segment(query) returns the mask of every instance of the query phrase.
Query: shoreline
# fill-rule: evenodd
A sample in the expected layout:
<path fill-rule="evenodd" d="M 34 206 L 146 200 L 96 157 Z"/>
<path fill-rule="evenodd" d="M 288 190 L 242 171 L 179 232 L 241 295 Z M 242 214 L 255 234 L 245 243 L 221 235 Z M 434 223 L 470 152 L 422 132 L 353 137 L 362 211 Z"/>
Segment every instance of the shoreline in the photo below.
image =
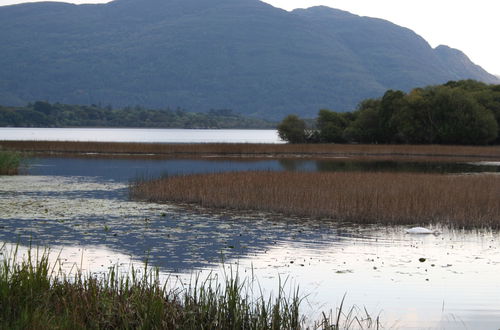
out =
<path fill-rule="evenodd" d="M 343 157 L 362 159 L 380 159 L 438 161 L 500 161 L 500 146 L 463 146 L 441 145 L 373 145 L 351 144 L 263 144 L 241 143 L 132 143 L 110 142 L 77 142 L 55 141 L 0 141 L 0 149 L 23 152 L 44 156 L 59 155 L 72 155 L 96 157 L 179 157 L 250 158 L 275 159 L 288 158 L 319 159 L 332 159 Z"/>

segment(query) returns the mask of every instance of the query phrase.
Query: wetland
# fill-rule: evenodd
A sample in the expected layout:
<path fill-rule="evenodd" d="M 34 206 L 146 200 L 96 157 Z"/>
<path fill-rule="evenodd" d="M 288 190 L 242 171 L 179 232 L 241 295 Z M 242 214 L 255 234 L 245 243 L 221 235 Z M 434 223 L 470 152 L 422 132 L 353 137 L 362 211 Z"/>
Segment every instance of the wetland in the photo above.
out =
<path fill-rule="evenodd" d="M 179 203 L 154 203 L 130 200 L 129 184 L 138 178 L 246 171 L 328 173 L 354 173 L 358 172 L 432 174 L 498 175 L 500 167 L 494 158 L 450 162 L 402 161 L 356 159 L 352 157 L 327 159 L 210 157 L 180 158 L 109 157 L 104 159 L 95 155 L 35 156 L 26 168 L 21 168 L 21 175 L 0 177 L 0 240 L 6 250 L 18 246 L 21 254 L 26 254 L 29 247 L 47 247 L 68 271 L 77 267 L 86 272 L 105 274 L 116 265 L 126 273 L 132 265 L 141 270 L 145 261 L 159 269 L 163 278 L 175 278 L 179 286 L 185 286 L 194 276 L 223 275 L 229 268 L 237 269 L 241 275 L 257 279 L 260 288 L 265 294 L 276 292 L 277 283 L 286 280 L 290 293 L 297 286 L 305 297 L 300 310 L 310 320 L 321 319 L 321 311 L 336 311 L 346 293 L 345 306 L 358 306 L 361 315 L 365 309 L 389 328 L 439 328 L 454 329 L 475 328 L 494 329 L 500 321 L 498 273 L 500 269 L 500 233 L 490 228 L 464 229 L 436 224 L 432 228 L 441 230 L 441 235 L 417 236 L 404 234 L 408 226 L 352 223 L 320 220 L 263 211 L 253 212 L 205 208 L 198 205 Z"/>
<path fill-rule="evenodd" d="M 0 176 L 0 257 L 5 258 L 16 248 L 21 258 L 34 249 L 50 249 L 50 261 L 69 274 L 78 269 L 85 274 L 105 275 L 114 270 L 129 275 L 132 268 L 140 273 L 146 264 L 157 268 L 161 279 L 169 282 L 174 290 L 188 287 L 193 278 L 223 277 L 233 271 L 257 286 L 258 296 L 279 295 L 282 289 L 291 299 L 299 287 L 301 300 L 300 313 L 308 319 L 302 324 L 311 326 L 323 317 L 322 312 L 335 318 L 343 303 L 345 317 L 351 310 L 358 319 L 378 319 L 385 328 L 420 329 L 465 329 L 470 328 L 497 329 L 500 322 L 500 287 L 496 278 L 500 267 L 500 233 L 490 222 L 474 223 L 475 215 L 483 211 L 498 218 L 498 206 L 495 202 L 500 170 L 500 150 L 496 147 L 373 145 L 291 145 L 275 144 L 276 131 L 254 132 L 253 138 L 265 137 L 267 144 L 208 143 L 204 144 L 159 143 L 159 130 L 142 142 L 126 136 L 141 130 L 112 130 L 102 136 L 120 135 L 127 143 L 76 141 L 83 136 L 100 136 L 103 130 L 82 130 L 72 142 L 65 141 L 59 130 L 47 130 L 56 141 L 0 141 L 0 148 L 30 154 L 28 162 L 19 167 L 18 176 Z M 462 194 L 466 199 L 457 203 L 465 211 L 470 211 L 468 198 L 478 198 L 478 203 L 490 200 L 471 215 L 465 215 L 461 224 L 444 221 L 427 221 L 419 214 L 405 222 L 361 221 L 355 217 L 336 219 L 328 215 L 317 217 L 285 210 L 217 207 L 185 200 L 152 202 L 146 198 L 134 199 L 130 189 L 138 182 L 162 179 L 180 180 L 197 176 L 238 176 L 247 173 L 286 177 L 284 181 L 293 182 L 304 176 L 345 176 L 349 182 L 357 175 L 362 183 L 378 175 L 383 183 L 397 183 L 404 177 L 414 178 L 394 195 L 405 194 L 410 185 L 425 184 L 421 195 L 431 201 Z M 441 235 L 410 235 L 405 232 L 410 227 L 424 224 Z M 428 192 L 437 190 L 435 184 L 452 178 L 451 186 L 429 199 Z M 234 132 L 229 137 L 243 137 L 248 131 Z M 373 199 L 372 192 L 355 203 Z M 381 195 L 391 190 L 384 186 L 379 189 Z M 7 134 L 27 134 L 8 130 Z M 456 209 L 446 204 L 443 209 Z"/>

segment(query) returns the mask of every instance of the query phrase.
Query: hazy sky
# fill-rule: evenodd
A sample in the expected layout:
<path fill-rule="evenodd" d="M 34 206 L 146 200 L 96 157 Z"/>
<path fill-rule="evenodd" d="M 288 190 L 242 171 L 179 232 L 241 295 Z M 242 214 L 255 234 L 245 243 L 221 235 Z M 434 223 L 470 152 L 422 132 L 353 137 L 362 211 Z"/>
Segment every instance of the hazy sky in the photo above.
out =
<path fill-rule="evenodd" d="M 324 5 L 349 11 L 359 15 L 383 18 L 402 26 L 410 28 L 423 37 L 434 47 L 440 44 L 444 44 L 463 51 L 475 62 L 491 73 L 500 75 L 500 44 L 498 34 L 500 30 L 500 0 L 349 0 L 265 0 L 274 6 L 290 10 L 296 8 L 305 8 L 316 5 Z M 80 3 L 98 3 L 109 2 L 104 0 L 69 0 L 65 2 Z M 5 5 L 26 2 L 26 0 L 0 0 L 0 5 Z"/>

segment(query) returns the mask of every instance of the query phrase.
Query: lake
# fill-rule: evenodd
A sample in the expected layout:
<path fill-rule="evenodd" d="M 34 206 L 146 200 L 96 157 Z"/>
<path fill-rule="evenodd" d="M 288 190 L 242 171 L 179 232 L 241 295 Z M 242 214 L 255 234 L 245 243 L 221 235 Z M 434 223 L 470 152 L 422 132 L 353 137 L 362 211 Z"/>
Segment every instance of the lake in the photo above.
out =
<path fill-rule="evenodd" d="M 279 138 L 276 130 L 249 130 L 227 129 L 142 129 L 120 128 L 0 128 L 0 140 L 26 140 L 49 141 L 82 141 L 105 142 L 132 142 L 155 143 L 268 143 L 270 144 L 285 143 Z"/>
<path fill-rule="evenodd" d="M 264 214 L 243 215 L 168 204 L 163 205 L 130 201 L 128 197 L 128 182 L 138 176 L 248 170 L 288 170 L 321 171 L 374 170 L 458 173 L 500 172 L 498 163 L 437 163 L 363 162 L 347 159 L 319 160 L 271 160 L 167 159 L 160 160 L 80 158 L 76 157 L 34 158 L 25 170 L 27 175 L 0 178 L 0 245 L 8 249 L 19 243 L 21 254 L 30 246 L 50 247 L 54 257 L 59 255 L 68 270 L 76 265 L 84 271 L 103 273 L 116 264 L 126 272 L 132 264 L 140 268 L 147 257 L 151 265 L 159 266 L 164 278 L 173 276 L 181 283 L 188 283 L 194 274 L 221 276 L 230 266 L 242 276 L 254 276 L 265 293 L 275 292 L 279 281 L 285 281 L 290 289 L 298 285 L 303 295 L 307 295 L 302 307 L 304 313 L 311 319 L 320 318 L 319 312 L 337 308 L 346 293 L 346 306 L 357 305 L 362 314 L 364 308 L 374 317 L 379 316 L 385 327 L 411 329 L 432 328 L 461 329 L 468 328 L 497 329 L 500 322 L 500 285 L 497 280 L 500 269 L 500 233 L 488 230 L 466 231 L 440 228 L 444 234 L 437 236 L 414 236 L 405 234 L 403 227 L 352 226 L 324 221 L 306 221 L 302 219 Z"/>

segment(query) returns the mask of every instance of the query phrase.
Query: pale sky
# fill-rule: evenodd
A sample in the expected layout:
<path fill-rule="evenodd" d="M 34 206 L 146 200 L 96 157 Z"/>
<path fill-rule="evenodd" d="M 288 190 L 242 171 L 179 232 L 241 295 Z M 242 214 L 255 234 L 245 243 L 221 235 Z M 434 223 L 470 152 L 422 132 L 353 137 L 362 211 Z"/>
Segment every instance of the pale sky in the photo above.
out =
<path fill-rule="evenodd" d="M 500 0 L 347 0 L 266 0 L 271 5 L 288 10 L 296 8 L 305 8 L 317 5 L 323 5 L 348 11 L 357 15 L 375 17 L 386 19 L 394 23 L 411 29 L 428 41 L 434 48 L 440 44 L 460 49 L 469 56 L 471 60 L 493 74 L 500 75 L 500 39 L 498 35 L 500 31 Z M 104 3 L 110 1 L 102 0 L 69 0 L 64 2 L 79 3 Z M 0 5 L 5 5 L 26 2 L 26 0 L 0 0 Z"/>

